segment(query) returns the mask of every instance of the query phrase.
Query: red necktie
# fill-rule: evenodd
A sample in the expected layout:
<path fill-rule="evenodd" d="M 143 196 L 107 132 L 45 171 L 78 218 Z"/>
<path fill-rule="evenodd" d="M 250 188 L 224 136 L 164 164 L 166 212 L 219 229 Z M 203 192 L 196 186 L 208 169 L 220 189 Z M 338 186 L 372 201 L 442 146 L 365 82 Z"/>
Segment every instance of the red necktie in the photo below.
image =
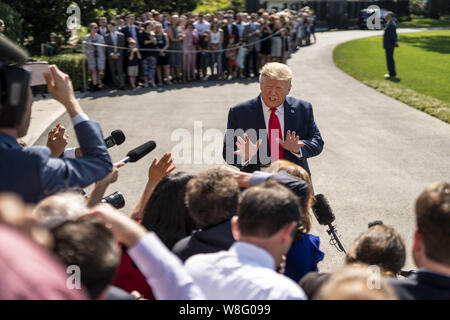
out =
<path fill-rule="evenodd" d="M 275 140 L 278 138 L 282 141 L 282 134 L 280 122 L 278 117 L 275 112 L 276 112 L 277 108 L 271 108 L 270 110 L 271 112 L 269 120 L 269 144 L 271 152 L 272 163 L 280 159 L 284 159 L 284 154 L 283 147 Z"/>

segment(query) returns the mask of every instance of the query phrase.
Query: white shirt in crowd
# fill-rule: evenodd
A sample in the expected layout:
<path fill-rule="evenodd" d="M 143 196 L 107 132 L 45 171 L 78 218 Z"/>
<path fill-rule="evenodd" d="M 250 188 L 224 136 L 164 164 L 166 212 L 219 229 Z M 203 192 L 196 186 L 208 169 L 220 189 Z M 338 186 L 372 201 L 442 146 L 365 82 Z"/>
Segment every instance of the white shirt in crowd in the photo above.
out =
<path fill-rule="evenodd" d="M 155 233 L 149 232 L 146 236 L 139 241 L 136 245 L 128 250 L 128 254 L 144 276 L 151 287 L 154 295 L 159 300 L 189 300 L 204 299 L 204 295 L 191 277 L 187 272 L 182 264 L 181 260 L 171 252 L 167 248 L 160 240 Z"/>
<path fill-rule="evenodd" d="M 236 241 L 228 251 L 222 251 L 215 253 L 194 255 L 186 261 L 185 266 L 207 299 L 226 300 L 305 300 L 306 296 L 304 292 L 298 284 L 285 276 L 280 274 L 275 271 L 275 262 L 272 256 L 265 250 L 247 242 Z"/>
<path fill-rule="evenodd" d="M 204 33 L 205 31 L 209 31 L 210 29 L 210 23 L 204 20 L 203 21 L 203 22 L 198 21 L 194 22 L 194 26 L 198 31 L 198 32 L 200 35 Z"/>
<path fill-rule="evenodd" d="M 99 26 L 99 30 L 102 36 L 104 36 L 108 33 L 110 32 L 108 30 L 105 26 L 104 28 L 100 27 Z"/>

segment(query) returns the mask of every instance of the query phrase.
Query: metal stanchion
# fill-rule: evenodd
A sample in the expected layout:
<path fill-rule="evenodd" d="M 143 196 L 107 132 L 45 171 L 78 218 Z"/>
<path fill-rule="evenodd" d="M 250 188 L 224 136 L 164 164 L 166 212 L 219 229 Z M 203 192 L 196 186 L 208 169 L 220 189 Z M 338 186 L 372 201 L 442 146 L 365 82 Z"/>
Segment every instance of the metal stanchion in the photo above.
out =
<path fill-rule="evenodd" d="M 87 87 L 86 70 L 86 63 L 87 59 L 83 58 L 82 68 L 83 74 L 83 89 L 85 93 L 87 91 Z"/>

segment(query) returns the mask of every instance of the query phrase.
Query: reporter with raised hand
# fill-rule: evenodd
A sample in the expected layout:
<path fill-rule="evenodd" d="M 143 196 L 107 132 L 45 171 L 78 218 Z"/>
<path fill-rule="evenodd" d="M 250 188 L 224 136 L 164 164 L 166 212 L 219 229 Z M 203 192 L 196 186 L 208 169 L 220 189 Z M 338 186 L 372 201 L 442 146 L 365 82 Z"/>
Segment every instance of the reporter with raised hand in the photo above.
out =
<path fill-rule="evenodd" d="M 128 249 L 128 253 L 134 262 L 145 277 L 148 283 L 151 287 L 155 298 L 159 300 L 183 300 L 204 299 L 203 293 L 186 270 L 179 259 L 165 246 L 154 232 L 149 232 L 142 226 L 133 220 L 107 204 L 100 204 L 93 208 L 88 215 L 98 217 L 112 233 L 117 241 L 125 245 Z"/>
<path fill-rule="evenodd" d="M 70 77 L 55 66 L 50 66 L 50 73 L 44 73 L 49 92 L 53 98 L 63 104 L 71 118 L 82 153 L 83 157 L 75 159 L 61 159 L 52 157 L 50 149 L 46 147 L 34 147 L 22 148 L 15 139 L 25 136 L 28 130 L 31 116 L 31 107 L 33 103 L 31 89 L 28 90 L 28 99 L 18 124 L 11 124 L 3 120 L 0 112 L 0 191 L 9 191 L 14 192 L 22 196 L 25 202 L 34 203 L 49 195 L 71 188 L 83 188 L 107 176 L 112 171 L 112 163 L 103 139 L 100 127 L 98 123 L 90 120 L 84 112 L 75 97 Z"/>

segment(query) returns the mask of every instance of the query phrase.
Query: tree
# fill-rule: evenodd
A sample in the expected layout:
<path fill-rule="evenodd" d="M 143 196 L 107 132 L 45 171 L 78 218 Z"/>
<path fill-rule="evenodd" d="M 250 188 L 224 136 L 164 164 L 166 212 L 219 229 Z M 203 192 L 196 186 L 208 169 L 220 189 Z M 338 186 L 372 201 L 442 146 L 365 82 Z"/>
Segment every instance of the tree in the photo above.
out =
<path fill-rule="evenodd" d="M 6 26 L 5 35 L 12 40 L 17 43 L 21 43 L 23 39 L 22 28 L 23 21 L 20 14 L 16 11 L 12 9 L 9 5 L 4 3 L 0 3 L 0 17 L 4 22 Z"/>
<path fill-rule="evenodd" d="M 26 1 L 20 0 L 1 0 L 8 5 L 21 15 L 23 34 L 23 39 L 26 39 L 25 43 L 29 50 L 34 54 L 39 53 L 41 44 L 45 43 L 50 41 L 52 33 L 63 36 L 68 38 L 69 35 L 67 25 L 67 21 L 70 15 L 66 11 L 69 6 L 73 3 L 77 3 L 81 11 L 81 21 L 82 25 L 87 25 L 97 19 L 96 13 L 95 9 L 105 10 L 110 9 L 116 9 L 120 13 L 127 9 L 130 12 L 140 13 L 154 9 L 161 11 L 167 11 L 171 12 L 175 11 L 184 12 L 193 10 L 196 6 L 197 0 L 129 0 L 125 1 L 121 0 L 30 0 Z"/>
<path fill-rule="evenodd" d="M 438 19 L 445 14 L 446 11 L 448 7 L 448 0 L 429 0 L 428 3 L 428 16 L 431 18 Z"/>

